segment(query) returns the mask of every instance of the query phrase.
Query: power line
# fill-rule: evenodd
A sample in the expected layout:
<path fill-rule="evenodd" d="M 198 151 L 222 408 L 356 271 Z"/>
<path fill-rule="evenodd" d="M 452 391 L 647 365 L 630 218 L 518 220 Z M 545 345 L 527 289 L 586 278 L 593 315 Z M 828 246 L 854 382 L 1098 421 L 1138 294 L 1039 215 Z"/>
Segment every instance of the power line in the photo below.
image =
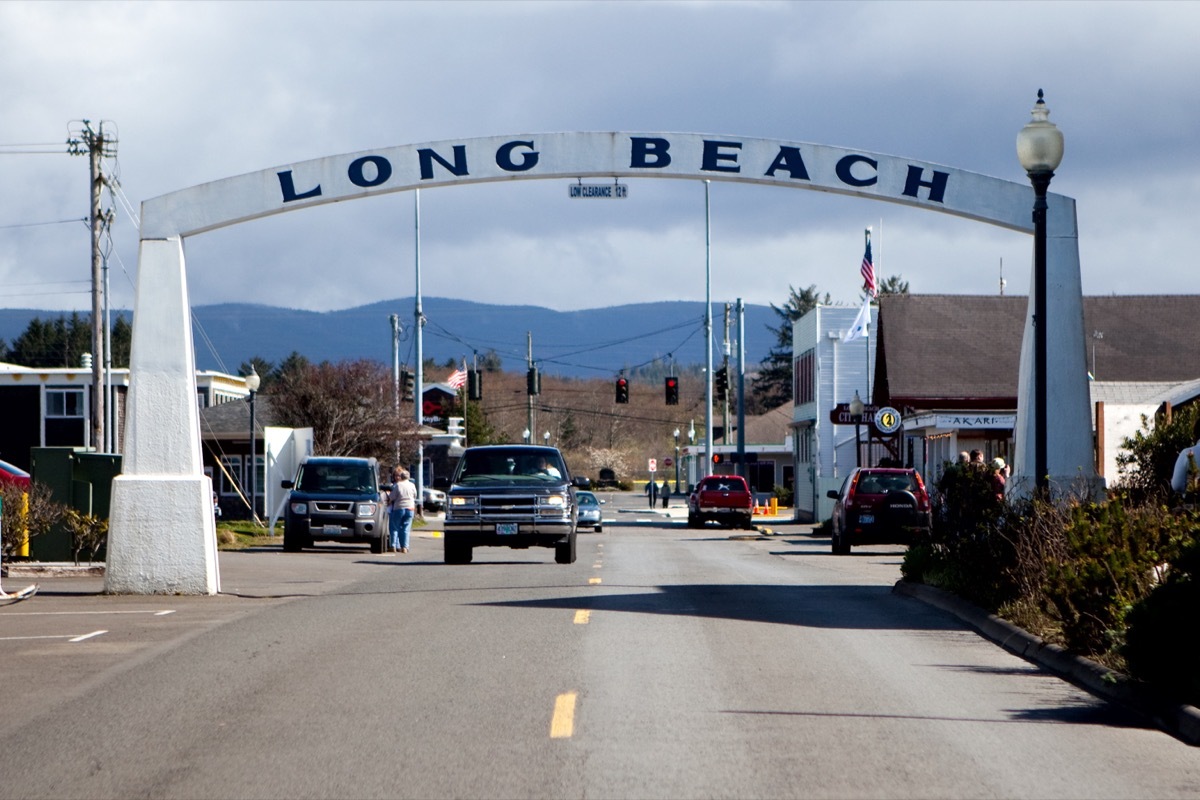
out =
<path fill-rule="evenodd" d="M 23 223 L 18 223 L 6 225 L 0 225 L 0 229 L 11 229 L 54 225 L 80 222 L 86 224 L 88 223 L 88 218 L 75 218 L 41 222 Z"/>

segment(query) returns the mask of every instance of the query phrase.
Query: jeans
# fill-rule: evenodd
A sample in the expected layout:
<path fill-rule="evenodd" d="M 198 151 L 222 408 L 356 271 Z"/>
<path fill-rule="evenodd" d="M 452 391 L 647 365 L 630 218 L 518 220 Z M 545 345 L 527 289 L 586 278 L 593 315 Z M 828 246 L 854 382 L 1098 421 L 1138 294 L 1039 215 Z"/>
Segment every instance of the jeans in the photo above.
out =
<path fill-rule="evenodd" d="M 389 529 L 392 549 L 397 552 L 402 548 L 408 548 L 411 528 L 414 515 L 414 509 L 401 508 L 389 510 Z"/>

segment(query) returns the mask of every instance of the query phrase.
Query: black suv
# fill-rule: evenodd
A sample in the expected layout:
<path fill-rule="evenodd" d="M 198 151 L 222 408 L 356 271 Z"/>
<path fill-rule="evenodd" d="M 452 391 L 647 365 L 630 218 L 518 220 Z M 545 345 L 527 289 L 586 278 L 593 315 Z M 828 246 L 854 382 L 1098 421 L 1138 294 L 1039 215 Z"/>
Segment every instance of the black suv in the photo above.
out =
<path fill-rule="evenodd" d="M 444 528 L 444 561 L 449 564 L 462 564 L 471 562 L 474 546 L 497 546 L 521 549 L 532 547 L 554 547 L 556 563 L 570 564 L 576 560 L 577 505 L 575 495 L 576 488 L 591 488 L 587 478 L 572 479 L 560 452 L 554 447 L 511 445 L 468 447 L 461 457 L 448 492 Z"/>
<path fill-rule="evenodd" d="M 281 487 L 291 490 L 286 505 L 284 536 L 284 551 L 295 552 L 312 545 L 314 541 L 328 541 L 368 543 L 373 554 L 385 553 L 389 540 L 386 503 L 380 493 L 390 488 L 379 484 L 377 460 L 373 458 L 327 457 L 310 456 L 302 462 L 294 481 L 284 480 Z"/>

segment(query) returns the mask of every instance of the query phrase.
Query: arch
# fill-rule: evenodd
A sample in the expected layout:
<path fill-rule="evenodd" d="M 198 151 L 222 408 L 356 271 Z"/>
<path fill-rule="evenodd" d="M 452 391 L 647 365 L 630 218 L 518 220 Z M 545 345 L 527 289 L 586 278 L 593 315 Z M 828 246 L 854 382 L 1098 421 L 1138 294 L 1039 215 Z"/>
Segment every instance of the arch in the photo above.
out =
<path fill-rule="evenodd" d="M 123 475 L 114 482 L 105 591 L 117 593 L 216 593 L 220 588 L 210 490 L 202 470 L 183 244 L 185 237 L 292 210 L 415 189 L 513 180 L 654 178 L 741 182 L 840 194 L 918 207 L 1032 234 L 1033 189 L 1028 185 L 919 160 L 819 144 L 697 133 L 562 132 L 447 140 L 329 156 L 218 180 L 149 199 L 142 206 Z M 1073 199 L 1052 194 L 1048 197 L 1047 290 L 1050 341 L 1048 446 L 1052 477 L 1094 480 L 1075 205 Z M 1033 462 L 1033 380 L 1033 319 L 1027 314 L 1021 357 L 1015 469 L 1017 482 L 1028 478 Z"/>

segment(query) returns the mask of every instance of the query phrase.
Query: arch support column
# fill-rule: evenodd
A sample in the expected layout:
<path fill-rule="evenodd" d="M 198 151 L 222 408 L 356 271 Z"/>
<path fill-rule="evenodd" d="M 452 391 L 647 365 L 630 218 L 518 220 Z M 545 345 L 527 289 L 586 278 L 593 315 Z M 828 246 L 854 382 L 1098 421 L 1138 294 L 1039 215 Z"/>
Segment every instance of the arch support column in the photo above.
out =
<path fill-rule="evenodd" d="M 122 471 L 113 484 L 105 584 L 105 592 L 132 594 L 216 594 L 220 588 L 211 480 L 203 473 L 193 344 L 181 237 L 141 240 L 130 364 L 130 386 L 127 398 L 125 444 Z"/>

